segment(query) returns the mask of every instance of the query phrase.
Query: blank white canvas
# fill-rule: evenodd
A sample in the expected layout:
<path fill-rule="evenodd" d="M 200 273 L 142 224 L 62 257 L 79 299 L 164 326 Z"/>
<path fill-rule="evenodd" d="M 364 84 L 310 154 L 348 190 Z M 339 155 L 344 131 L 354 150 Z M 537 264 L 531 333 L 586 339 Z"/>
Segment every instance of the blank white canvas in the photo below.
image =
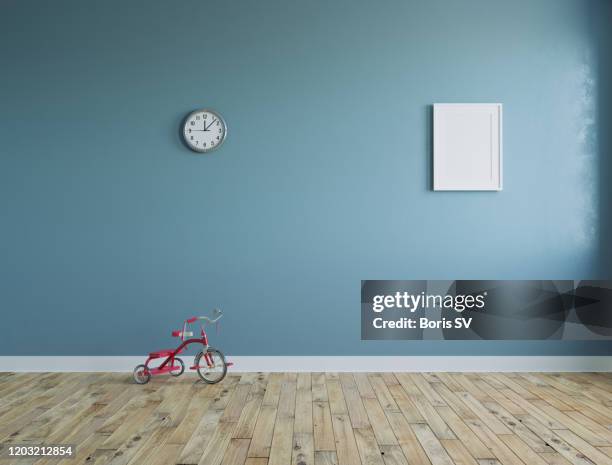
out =
<path fill-rule="evenodd" d="M 434 190 L 484 190 L 497 191 L 502 189 L 502 104 L 443 104 L 434 104 L 433 113 L 433 122 Z"/>

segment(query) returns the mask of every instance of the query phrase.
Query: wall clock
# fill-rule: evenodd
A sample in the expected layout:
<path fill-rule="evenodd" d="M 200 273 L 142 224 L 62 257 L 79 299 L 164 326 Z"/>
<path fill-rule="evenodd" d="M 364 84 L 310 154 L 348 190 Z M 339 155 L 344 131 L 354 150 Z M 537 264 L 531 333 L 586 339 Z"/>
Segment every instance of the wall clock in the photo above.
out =
<path fill-rule="evenodd" d="M 223 118 L 217 112 L 207 109 L 202 109 L 191 112 L 185 119 L 183 125 L 183 137 L 187 147 L 196 152 L 209 152 L 218 148 L 224 142 L 227 132 L 227 127 Z"/>

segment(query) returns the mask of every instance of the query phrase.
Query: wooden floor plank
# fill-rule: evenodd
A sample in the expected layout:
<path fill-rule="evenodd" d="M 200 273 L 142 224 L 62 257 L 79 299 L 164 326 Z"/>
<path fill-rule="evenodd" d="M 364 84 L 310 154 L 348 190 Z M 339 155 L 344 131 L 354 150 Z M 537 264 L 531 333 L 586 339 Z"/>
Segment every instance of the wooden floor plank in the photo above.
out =
<path fill-rule="evenodd" d="M 294 432 L 291 463 L 294 465 L 314 465 L 315 461 L 314 441 L 312 433 Z"/>
<path fill-rule="evenodd" d="M 451 391 L 444 383 L 439 385 L 434 386 L 434 388 L 446 402 L 461 418 L 466 419 L 470 418 L 475 420 L 477 417 L 476 413 L 463 401 L 459 395 L 462 391 Z"/>
<path fill-rule="evenodd" d="M 179 445 L 185 445 L 194 433 L 207 409 L 211 401 L 211 398 L 203 398 L 198 396 L 194 396 L 189 403 L 186 414 L 178 426 L 174 430 L 167 441 L 168 444 Z"/>
<path fill-rule="evenodd" d="M 521 422 L 550 445 L 557 452 L 571 463 L 575 465 L 593 465 L 593 462 L 584 455 L 569 444 L 564 441 L 561 437 L 556 434 L 561 430 L 554 431 L 549 429 L 534 417 L 530 415 L 525 415 L 520 417 Z"/>
<path fill-rule="evenodd" d="M 474 384 L 491 398 L 495 402 L 500 405 L 511 414 L 527 414 L 528 412 L 522 407 L 509 400 L 504 394 L 505 387 L 500 388 L 496 388 L 492 386 L 484 380 L 474 381 Z"/>
<path fill-rule="evenodd" d="M 564 429 L 565 427 L 545 412 L 536 407 L 535 403 L 539 402 L 539 399 L 531 399 L 527 400 L 520 395 L 513 391 L 509 391 L 505 393 L 508 398 L 525 409 L 529 414 L 533 416 L 540 422 L 550 429 Z"/>
<path fill-rule="evenodd" d="M 220 465 L 229 447 L 236 422 L 220 421 L 208 441 L 208 445 L 199 461 L 199 465 Z"/>
<path fill-rule="evenodd" d="M 194 465 L 199 463 L 199 461 L 216 429 L 222 414 L 222 412 L 217 410 L 207 410 L 201 418 L 196 428 L 182 450 L 179 459 L 179 463 L 188 465 L 190 464 Z"/>
<path fill-rule="evenodd" d="M 384 461 L 373 431 L 372 428 L 363 428 L 359 429 L 354 429 L 354 433 L 357 447 L 361 460 L 361 465 L 384 465 Z"/>
<path fill-rule="evenodd" d="M 592 419 L 586 416 L 583 412 L 575 411 L 566 411 L 565 414 L 588 429 L 601 438 L 605 438 L 608 442 L 612 441 L 612 429 L 610 429 L 610 425 L 606 427 L 598 423 Z"/>
<path fill-rule="evenodd" d="M 313 402 L 328 402 L 328 396 L 325 378 L 325 373 L 312 373 L 311 377 L 312 389 L 312 394 Z"/>
<path fill-rule="evenodd" d="M 404 388 L 400 385 L 396 385 L 394 386 L 390 386 L 389 389 L 396 403 L 403 414 L 410 423 L 424 423 L 426 420 L 410 399 Z"/>
<path fill-rule="evenodd" d="M 395 434 L 399 444 L 404 454 L 409 460 L 410 465 L 430 465 L 430 461 L 404 415 L 399 412 L 387 412 L 387 416 L 390 424 Z"/>
<path fill-rule="evenodd" d="M 270 448 L 269 465 L 285 465 L 290 463 L 292 455 L 293 435 L 293 418 L 281 417 L 276 420 L 274 432 Z"/>
<path fill-rule="evenodd" d="M 335 379 L 331 378 L 328 374 L 326 381 L 330 410 L 332 414 L 347 414 L 348 412 L 346 405 L 342 388 L 339 378 Z"/>
<path fill-rule="evenodd" d="M 223 422 L 237 422 L 240 418 L 242 411 L 244 407 L 251 388 L 251 384 L 238 384 L 234 390 L 220 420 Z"/>
<path fill-rule="evenodd" d="M 266 458 L 254 458 L 248 457 L 246 460 L 244 465 L 267 465 L 268 463 L 268 459 Z"/>
<path fill-rule="evenodd" d="M 250 444 L 250 439 L 232 438 L 227 448 L 223 457 L 222 465 L 243 465 L 247 458 L 247 455 Z"/>
<path fill-rule="evenodd" d="M 364 399 L 365 409 L 368 415 L 369 423 L 365 429 L 370 428 L 370 424 L 371 424 L 378 444 L 383 445 L 398 445 L 395 435 L 381 406 L 378 399 Z"/>
<path fill-rule="evenodd" d="M 380 448 L 383 459 L 385 465 L 409 465 L 413 462 L 408 462 L 408 461 L 401 447 L 399 446 L 380 446 Z"/>
<path fill-rule="evenodd" d="M 277 408 L 273 406 L 262 406 L 259 412 L 253 434 L 248 453 L 248 457 L 269 457 L 270 448 L 272 440 L 277 413 Z"/>
<path fill-rule="evenodd" d="M 303 433 L 313 435 L 313 418 L 312 395 L 312 382 L 310 373 L 299 373 L 297 381 L 297 389 L 295 407 L 295 416 L 294 433 Z M 312 463 L 314 459 L 312 459 L 310 463 Z"/>
<path fill-rule="evenodd" d="M 313 429 L 315 450 L 322 451 L 334 451 L 335 449 L 332 419 L 328 402 L 315 402 L 313 405 Z"/>
<path fill-rule="evenodd" d="M 494 402 L 485 402 L 484 404 L 492 414 L 499 418 L 514 434 L 522 439 L 530 448 L 539 453 L 546 453 L 553 452 L 553 449 L 544 441 L 536 435 L 528 428 L 521 423 L 518 418 L 515 417 L 505 410 L 498 404 Z"/>
<path fill-rule="evenodd" d="M 594 446 L 610 446 L 612 445 L 607 438 L 599 436 L 587 428 L 567 414 L 569 412 L 563 412 L 557 409 L 547 402 L 542 400 L 538 401 L 531 401 L 535 405 L 541 410 L 560 424 L 565 427 L 561 429 L 569 429 Z"/>
<path fill-rule="evenodd" d="M 354 378 L 358 388 L 361 398 L 375 398 L 376 396 L 366 373 L 355 373 Z"/>
<path fill-rule="evenodd" d="M 335 451 L 314 451 L 314 465 L 338 465 L 338 461 L 337 456 Z"/>
<path fill-rule="evenodd" d="M 490 450 L 472 430 L 468 426 L 463 419 L 458 416 L 456 412 L 449 407 L 438 407 L 436 410 L 454 432 L 457 438 L 460 438 L 463 443 L 473 456 L 477 459 L 483 459 L 494 458 Z"/>
<path fill-rule="evenodd" d="M 573 464 L 556 451 L 551 453 L 541 453 L 540 456 L 545 460 L 548 465 L 571 465 Z"/>
<path fill-rule="evenodd" d="M 512 434 L 512 432 L 476 398 L 471 394 L 467 392 L 460 393 L 460 397 L 465 404 L 469 406 L 490 430 L 494 433 L 498 435 Z"/>
<path fill-rule="evenodd" d="M 499 436 L 495 434 L 485 425 L 483 421 L 479 419 L 480 420 L 466 420 L 466 423 L 478 437 L 502 464 L 507 465 L 523 465 L 525 464 L 520 457 L 501 440 Z"/>
<path fill-rule="evenodd" d="M 275 407 L 277 406 L 280 395 L 281 386 L 283 378 L 283 373 L 270 373 L 264 397 L 262 403 L 263 406 L 271 406 Z"/>
<path fill-rule="evenodd" d="M 444 439 L 440 441 L 444 448 L 447 452 L 453 461 L 455 465 L 459 464 L 464 465 L 478 465 L 477 461 L 470 453 L 460 440 L 444 440 Z"/>
<path fill-rule="evenodd" d="M 291 462 L 292 455 L 293 435 L 295 415 L 297 380 L 296 374 L 286 374 L 282 383 L 279 399 L 278 409 L 272 441 L 270 448 L 268 465 L 286 465 Z"/>
<path fill-rule="evenodd" d="M 349 415 L 351 419 L 352 426 L 355 428 L 366 428 L 370 426 L 370 422 L 357 386 L 357 385 L 352 373 L 342 373 L 340 376 L 341 383 Z"/>
<path fill-rule="evenodd" d="M 452 460 L 442 445 L 429 426 L 424 424 L 413 424 L 411 427 L 433 465 L 454 465 Z"/>
<path fill-rule="evenodd" d="M 571 446 L 590 459 L 597 465 L 612 465 L 612 458 L 605 454 L 570 430 L 559 430 L 554 432 Z"/>
<path fill-rule="evenodd" d="M 351 425 L 349 415 L 335 415 L 332 417 L 333 431 L 335 439 L 335 448 L 337 455 L 338 465 L 358 465 L 362 463 L 357 448 L 354 431 Z"/>
<path fill-rule="evenodd" d="M 147 465 L 166 465 L 173 464 L 177 463 L 181 450 L 181 445 L 177 444 L 165 444 L 164 447 L 159 448 L 159 450 L 153 455 Z"/>
<path fill-rule="evenodd" d="M 440 439 L 455 439 L 455 436 L 448 426 L 440 416 L 432 405 L 428 403 L 426 399 L 422 396 L 416 395 L 410 395 L 410 398 L 425 419 L 427 423 L 435 434 Z"/>
<path fill-rule="evenodd" d="M 418 373 L 410 373 L 409 375 L 414 383 L 432 406 L 436 407 L 440 406 L 444 406 L 447 404 L 442 397 L 434 390 L 432 386 L 422 374 Z"/>
<path fill-rule="evenodd" d="M 383 377 L 379 375 L 372 375 L 368 377 L 382 409 L 386 411 L 399 411 L 399 408 L 396 403 Z"/>
<path fill-rule="evenodd" d="M 511 450 L 520 458 L 520 460 L 529 465 L 547 465 L 545 460 L 516 435 L 500 435 L 499 438 Z"/>

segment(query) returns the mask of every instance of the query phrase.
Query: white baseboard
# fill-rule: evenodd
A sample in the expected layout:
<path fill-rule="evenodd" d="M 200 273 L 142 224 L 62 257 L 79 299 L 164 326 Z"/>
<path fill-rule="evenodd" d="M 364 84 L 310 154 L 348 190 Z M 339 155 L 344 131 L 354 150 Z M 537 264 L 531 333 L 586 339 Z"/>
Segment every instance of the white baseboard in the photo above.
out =
<path fill-rule="evenodd" d="M 230 370 L 237 372 L 297 372 L 302 371 L 327 372 L 403 372 L 434 372 L 438 371 L 463 372 L 612 372 L 612 356 L 233 356 L 226 357 L 235 364 Z M 0 372 L 131 372 L 135 366 L 144 362 L 146 357 L 132 356 L 0 356 Z M 182 357 L 188 367 L 192 364 L 193 356 Z"/>

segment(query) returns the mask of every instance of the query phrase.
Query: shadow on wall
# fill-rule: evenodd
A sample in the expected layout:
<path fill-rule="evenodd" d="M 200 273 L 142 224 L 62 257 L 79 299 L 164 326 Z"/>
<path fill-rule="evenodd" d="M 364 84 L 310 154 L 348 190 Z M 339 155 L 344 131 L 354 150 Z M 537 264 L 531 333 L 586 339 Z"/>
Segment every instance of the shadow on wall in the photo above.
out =
<path fill-rule="evenodd" d="M 599 242 L 601 277 L 608 279 L 612 278 L 612 224 L 610 212 L 612 211 L 612 75 L 612 56 L 609 52 L 612 46 L 612 2 L 605 0 L 598 0 L 591 3 L 591 26 L 594 30 L 597 41 L 596 48 L 596 59 L 597 87 L 593 90 L 596 94 L 596 111 L 598 140 L 593 142 L 597 145 L 599 165 Z"/>

